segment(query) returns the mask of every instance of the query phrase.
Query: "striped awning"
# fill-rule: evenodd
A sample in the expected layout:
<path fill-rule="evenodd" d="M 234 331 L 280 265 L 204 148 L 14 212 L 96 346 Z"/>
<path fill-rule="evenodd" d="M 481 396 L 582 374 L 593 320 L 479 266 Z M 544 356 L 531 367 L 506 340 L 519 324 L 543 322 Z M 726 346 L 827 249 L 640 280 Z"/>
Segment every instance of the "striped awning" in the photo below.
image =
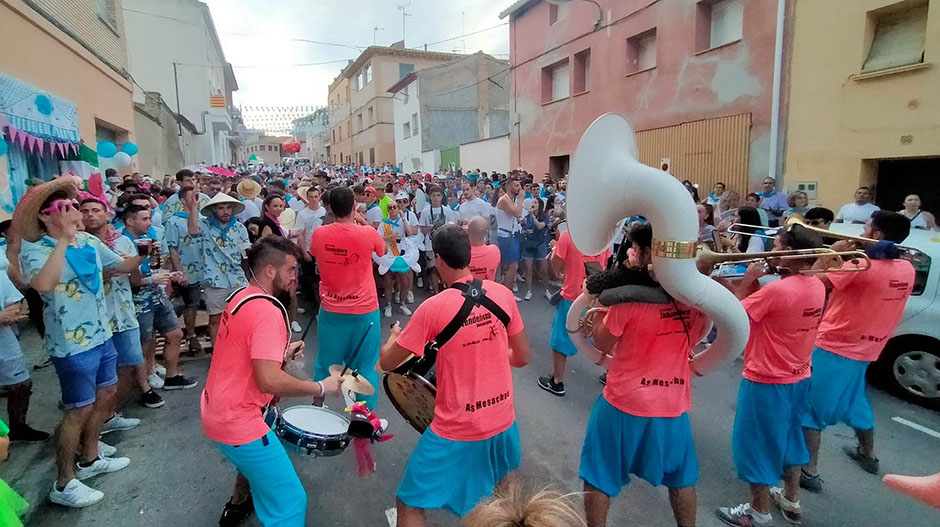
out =
<path fill-rule="evenodd" d="M 9 125 L 45 141 L 79 143 L 78 121 L 77 110 L 73 103 L 51 94 L 7 74 L 0 73 L 0 117 L 4 118 Z"/>

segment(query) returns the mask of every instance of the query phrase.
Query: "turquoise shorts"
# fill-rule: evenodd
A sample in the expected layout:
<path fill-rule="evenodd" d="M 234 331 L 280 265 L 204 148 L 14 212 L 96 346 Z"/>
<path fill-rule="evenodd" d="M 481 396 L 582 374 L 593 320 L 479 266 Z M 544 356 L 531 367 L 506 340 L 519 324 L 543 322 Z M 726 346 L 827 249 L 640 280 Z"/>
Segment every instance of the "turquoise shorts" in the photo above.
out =
<path fill-rule="evenodd" d="M 256 515 L 264 527 L 304 527 L 307 505 L 307 495 L 293 466 L 282 444 L 273 431 L 269 431 L 265 436 L 253 442 L 237 446 L 215 442 L 222 452 L 248 480 Z"/>
<path fill-rule="evenodd" d="M 551 349 L 569 357 L 576 355 L 578 350 L 573 343 L 566 327 L 566 323 L 569 310 L 573 302 L 560 297 L 556 308 L 550 340 Z"/>
<path fill-rule="evenodd" d="M 693 487 L 698 480 L 698 464 L 691 432 L 690 422 L 687 412 L 675 418 L 659 417 L 639 417 L 621 411 L 614 407 L 601 395 L 595 404 L 588 422 L 581 458 L 579 477 L 587 483 L 612 498 L 629 483 L 631 473 L 656 486 L 663 485 L 669 488 L 680 488 Z"/>
<path fill-rule="evenodd" d="M 407 506 L 420 509 L 446 509 L 463 518 L 480 500 L 490 495 L 497 484 L 521 463 L 520 437 L 517 425 L 513 423 L 508 429 L 488 439 L 476 441 L 455 441 L 442 438 L 429 428 L 423 434 L 410 458 L 397 493 L 398 498 Z"/>
<path fill-rule="evenodd" d="M 381 337 L 381 319 L 379 311 L 359 315 L 333 313 L 321 308 L 317 318 L 317 352 L 313 380 L 321 380 L 330 377 L 329 366 L 336 364 L 346 364 L 368 380 L 377 391 L 371 395 L 367 396 L 357 394 L 357 400 L 363 402 L 372 409 L 376 409 L 377 393 L 380 388 L 379 375 L 374 369 L 379 356 Z M 361 349 L 356 354 L 356 347 L 362 339 Z"/>
<path fill-rule="evenodd" d="M 874 419 L 872 410 L 866 394 L 865 374 L 870 363 L 846 358 L 818 347 L 812 353 L 812 372 L 809 395 L 810 410 L 804 415 L 803 426 L 812 429 L 823 430 L 827 427 L 842 422 L 857 430 L 869 430 L 874 428 Z"/>
<path fill-rule="evenodd" d="M 808 409 L 809 379 L 789 384 L 764 384 L 742 379 L 739 392 L 732 438 L 733 458 L 739 479 L 752 484 L 775 485 L 786 467 L 807 465 L 810 460 L 802 429 L 802 420 Z"/>

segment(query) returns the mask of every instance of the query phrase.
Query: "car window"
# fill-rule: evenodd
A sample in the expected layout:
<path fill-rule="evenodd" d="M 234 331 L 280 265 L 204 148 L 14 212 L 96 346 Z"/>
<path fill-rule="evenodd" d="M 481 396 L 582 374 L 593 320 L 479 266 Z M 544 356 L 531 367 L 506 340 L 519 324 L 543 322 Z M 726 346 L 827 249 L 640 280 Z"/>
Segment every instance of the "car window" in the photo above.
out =
<path fill-rule="evenodd" d="M 920 295 L 925 291 L 931 264 L 931 258 L 926 254 L 916 249 L 910 248 L 906 248 L 905 258 L 912 262 L 915 270 L 915 281 L 912 292 L 912 296 Z"/>

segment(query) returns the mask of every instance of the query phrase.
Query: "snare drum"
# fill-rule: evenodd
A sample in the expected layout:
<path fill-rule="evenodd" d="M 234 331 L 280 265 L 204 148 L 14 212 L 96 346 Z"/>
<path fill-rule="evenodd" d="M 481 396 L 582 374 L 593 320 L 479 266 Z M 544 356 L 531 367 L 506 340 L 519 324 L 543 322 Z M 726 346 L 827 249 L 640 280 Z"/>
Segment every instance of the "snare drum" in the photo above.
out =
<path fill-rule="evenodd" d="M 274 428 L 276 435 L 286 444 L 304 453 L 318 457 L 328 457 L 337 455 L 344 451 L 350 441 L 348 432 L 350 421 L 346 416 L 326 408 L 306 405 L 288 407 L 277 415 Z"/>
<path fill-rule="evenodd" d="M 383 385 L 389 399 L 400 414 L 418 433 L 423 433 L 430 424 L 434 414 L 436 391 L 435 373 L 433 369 L 422 375 L 416 372 L 414 368 L 415 360 L 406 363 L 394 371 L 386 374 L 383 379 Z"/>

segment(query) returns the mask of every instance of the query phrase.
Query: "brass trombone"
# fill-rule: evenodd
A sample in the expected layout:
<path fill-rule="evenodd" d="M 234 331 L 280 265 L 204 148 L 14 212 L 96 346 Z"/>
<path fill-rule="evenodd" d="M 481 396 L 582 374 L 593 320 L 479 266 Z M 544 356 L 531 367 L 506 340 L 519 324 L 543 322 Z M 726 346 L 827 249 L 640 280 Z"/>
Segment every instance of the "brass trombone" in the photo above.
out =
<path fill-rule="evenodd" d="M 785 274 L 790 272 L 784 262 L 810 259 L 814 262 L 819 261 L 825 263 L 823 267 L 810 268 L 797 271 L 798 274 L 812 274 L 842 272 L 861 272 L 866 271 L 872 266 L 869 257 L 862 251 L 836 251 L 826 248 L 817 248 L 781 251 L 773 251 L 754 253 L 718 253 L 702 248 L 696 258 L 696 264 L 702 272 L 718 271 L 719 275 L 727 277 L 722 271 L 726 265 L 742 265 L 747 266 L 756 262 L 763 262 L 769 274 Z M 857 267 L 843 268 L 844 261 L 849 261 L 857 263 L 865 262 Z"/>

